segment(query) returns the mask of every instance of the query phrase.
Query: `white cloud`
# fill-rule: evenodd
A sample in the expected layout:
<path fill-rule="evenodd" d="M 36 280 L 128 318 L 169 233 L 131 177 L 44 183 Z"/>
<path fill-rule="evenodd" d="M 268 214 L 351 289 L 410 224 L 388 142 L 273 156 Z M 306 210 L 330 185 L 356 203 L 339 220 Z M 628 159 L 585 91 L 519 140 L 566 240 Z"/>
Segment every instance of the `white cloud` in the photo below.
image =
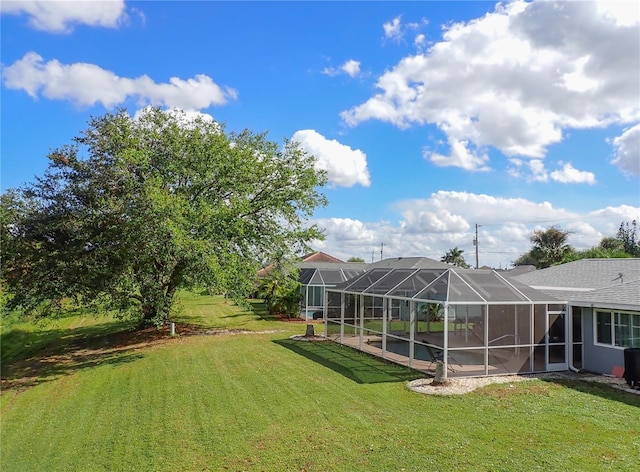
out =
<path fill-rule="evenodd" d="M 595 173 L 585 171 L 581 171 L 573 167 L 572 163 L 560 163 L 561 168 L 554 171 L 548 171 L 543 160 L 539 159 L 533 159 L 525 161 L 513 157 L 510 161 L 512 167 L 508 169 L 508 173 L 513 177 L 518 178 L 524 178 L 530 181 L 539 182 L 546 182 L 553 181 L 568 184 L 573 184 L 586 183 L 591 185 L 596 183 Z"/>
<path fill-rule="evenodd" d="M 478 153 L 469 149 L 469 144 L 467 140 L 459 141 L 449 136 L 448 140 L 450 147 L 450 154 L 447 156 L 427 150 L 423 151 L 423 156 L 428 159 L 436 165 L 441 167 L 450 166 L 460 167 L 470 171 L 485 171 L 490 169 L 486 164 L 490 158 L 484 153 Z"/>
<path fill-rule="evenodd" d="M 342 66 L 338 67 L 327 67 L 323 69 L 322 73 L 331 76 L 335 76 L 345 72 L 348 75 L 353 78 L 360 74 L 360 62 L 352 59 L 345 62 Z"/>
<path fill-rule="evenodd" d="M 550 173 L 551 179 L 557 182 L 564 183 L 586 183 L 592 185 L 596 182 L 595 176 L 592 172 L 576 170 L 571 163 L 565 163 L 560 170 L 557 170 Z"/>
<path fill-rule="evenodd" d="M 401 16 L 397 16 L 391 21 L 383 24 L 384 35 L 385 39 L 388 39 L 398 41 L 402 38 Z"/>
<path fill-rule="evenodd" d="M 640 123 L 634 126 L 625 130 L 622 135 L 613 139 L 614 154 L 614 158 L 612 162 L 614 164 L 624 171 L 633 175 L 640 176 Z"/>
<path fill-rule="evenodd" d="M 126 20 L 125 5 L 124 0 L 76 1 L 26 0 L 0 2 L 0 9 L 3 14 L 26 14 L 29 18 L 29 23 L 33 28 L 54 33 L 67 33 L 72 31 L 74 25 L 84 24 L 89 26 L 116 27 Z"/>
<path fill-rule="evenodd" d="M 380 259 L 380 245 L 384 243 L 384 257 L 424 256 L 439 260 L 450 248 L 457 247 L 463 250 L 467 262 L 475 266 L 475 248 L 473 244 L 476 223 L 480 225 L 478 229 L 479 250 L 479 264 L 506 268 L 521 255 L 531 249 L 530 238 L 535 230 L 548 228 L 554 225 L 571 232 L 567 242 L 577 249 L 586 249 L 597 245 L 603 237 L 615 235 L 621 222 L 640 218 L 640 208 L 624 205 L 617 207 L 608 207 L 584 213 L 578 213 L 555 207 L 547 202 L 535 202 L 520 198 L 497 198 L 488 195 L 443 191 L 432 194 L 429 198 L 398 202 L 395 207 L 399 214 L 399 221 L 395 225 L 388 222 L 366 222 L 357 220 L 334 218 L 314 221 L 326 230 L 326 240 L 314 243 L 314 247 L 345 260 L 353 256 L 362 257 L 368 262 Z"/>
<path fill-rule="evenodd" d="M 640 118 L 640 105 L 637 94 L 640 86 L 640 45 L 637 21 L 626 20 L 633 26 L 626 26 L 600 13 L 593 2 L 526 2 L 517 0 L 506 5 L 498 4 L 495 11 L 472 21 L 449 25 L 444 31 L 442 40 L 431 46 L 426 53 L 406 57 L 379 77 L 377 83 L 378 92 L 362 104 L 341 112 L 346 125 L 355 126 L 364 121 L 374 119 L 388 122 L 400 128 L 416 125 L 435 124 L 440 128 L 454 148 L 448 157 L 435 155 L 436 161 L 471 169 L 473 160 L 462 152 L 471 148 L 495 147 L 509 157 L 520 156 L 542 160 L 551 144 L 561 142 L 564 129 L 582 129 L 637 122 Z M 387 26 L 388 35 L 396 34 L 401 25 L 399 18 Z M 475 165 L 485 165 L 482 160 Z"/>
<path fill-rule="evenodd" d="M 199 123 L 214 124 L 218 131 L 222 131 L 222 126 L 209 114 L 191 110 L 184 110 L 176 108 L 172 108 L 164 110 L 164 113 L 177 120 L 180 125 L 186 129 L 195 129 Z M 135 122 L 141 119 L 152 109 L 148 105 L 147 107 L 137 110 L 132 118 Z"/>
<path fill-rule="evenodd" d="M 427 199 L 417 199 L 398 202 L 395 206 L 401 214 L 406 228 L 412 231 L 431 231 L 448 232 L 468 229 L 472 223 L 493 224 L 501 225 L 505 222 L 529 222 L 552 218 L 566 219 L 569 214 L 563 210 L 554 210 L 550 202 L 536 203 L 520 198 L 501 198 L 483 194 L 475 194 L 466 192 L 446 191 L 439 191 L 434 193 Z M 407 224 L 416 220 L 415 216 L 425 212 L 430 212 L 441 215 L 445 212 L 450 215 L 447 219 L 440 218 L 436 228 L 431 222 L 429 226 L 419 226 Z M 465 220 L 466 224 L 460 223 Z M 443 225 L 442 221 L 448 223 Z"/>
<path fill-rule="evenodd" d="M 55 100 L 68 100 L 80 106 L 92 106 L 100 102 L 106 109 L 122 104 L 129 99 L 135 99 L 140 106 L 147 104 L 192 110 L 204 109 L 214 105 L 221 105 L 237 97 L 237 92 L 230 88 L 221 88 L 208 76 L 201 74 L 186 80 L 175 77 L 170 78 L 168 83 L 156 83 L 146 75 L 134 78 L 119 77 L 111 71 L 103 69 L 96 65 L 85 63 L 63 64 L 54 59 L 47 62 L 37 53 L 31 51 L 11 65 L 3 68 L 3 84 L 10 89 L 23 90 L 36 100 L 40 96 Z"/>
<path fill-rule="evenodd" d="M 356 76 L 360 73 L 360 62 L 355 60 L 349 60 L 340 68 L 351 77 L 355 77 Z"/>
<path fill-rule="evenodd" d="M 428 25 L 429 21 L 425 18 L 421 18 L 419 22 L 414 22 L 402 23 L 402 15 L 399 15 L 389 22 L 383 23 L 384 39 L 393 41 L 399 43 L 403 40 L 406 32 L 419 30 L 424 26 Z M 420 48 L 425 42 L 425 38 L 424 34 L 417 34 L 414 40 L 414 44 Z"/>
<path fill-rule="evenodd" d="M 299 130 L 293 135 L 292 140 L 298 142 L 305 151 L 318 159 L 317 167 L 327 171 L 329 183 L 342 187 L 349 187 L 359 184 L 366 187 L 370 186 L 370 178 L 367 163 L 366 154 L 359 150 L 355 150 L 335 140 L 330 140 L 313 130 Z"/>
<path fill-rule="evenodd" d="M 529 180 L 540 182 L 548 182 L 549 178 L 549 175 L 546 169 L 543 161 L 538 159 L 533 159 L 525 164 L 529 169 L 531 173 Z"/>
<path fill-rule="evenodd" d="M 329 218 L 316 221 L 317 224 L 321 224 L 323 228 L 332 234 L 334 239 L 344 242 L 353 241 L 360 243 L 364 242 L 369 243 L 375 242 L 375 235 L 374 231 L 367 229 L 364 224 L 360 221 L 347 218 Z"/>
<path fill-rule="evenodd" d="M 615 21 L 618 25 L 627 26 L 632 26 L 638 24 L 640 21 L 640 3 L 633 0 L 599 0 L 596 2 L 598 13 Z"/>

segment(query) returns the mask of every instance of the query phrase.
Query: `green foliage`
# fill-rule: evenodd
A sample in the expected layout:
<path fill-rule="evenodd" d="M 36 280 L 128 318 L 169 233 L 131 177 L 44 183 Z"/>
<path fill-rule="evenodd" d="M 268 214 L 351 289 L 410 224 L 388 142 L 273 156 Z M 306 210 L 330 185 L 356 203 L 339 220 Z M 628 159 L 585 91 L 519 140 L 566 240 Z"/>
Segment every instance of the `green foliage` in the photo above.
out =
<path fill-rule="evenodd" d="M 620 242 L 624 251 L 634 257 L 640 257 L 640 240 L 638 240 L 637 229 L 637 224 L 636 220 L 632 220 L 632 222 L 622 222 L 617 232 L 616 237 Z"/>
<path fill-rule="evenodd" d="M 437 322 L 441 320 L 443 316 L 442 309 L 442 305 L 433 303 L 429 304 L 422 304 L 422 311 L 429 321 Z"/>
<path fill-rule="evenodd" d="M 463 254 L 464 250 L 454 247 L 447 252 L 441 259 L 441 261 L 446 263 L 451 264 L 457 267 L 466 268 L 470 268 L 469 264 L 465 260 Z"/>
<path fill-rule="evenodd" d="M 514 266 L 523 265 L 534 265 L 538 268 L 543 268 L 552 265 L 590 258 L 619 258 L 640 257 L 640 242 L 637 235 L 637 223 L 635 219 L 631 222 L 622 222 L 615 236 L 608 236 L 601 239 L 599 245 L 585 250 L 576 250 L 565 243 L 570 232 L 554 227 L 544 231 L 536 231 L 530 240 L 535 244 L 531 251 L 520 256 L 513 264 Z"/>
<path fill-rule="evenodd" d="M 616 237 L 605 237 L 601 239 L 601 240 L 597 248 L 607 251 L 624 251 L 624 244 Z"/>
<path fill-rule="evenodd" d="M 358 257 L 353 256 L 355 257 L 351 257 L 346 261 L 349 262 L 359 263 L 363 263 L 366 261 L 362 258 Z"/>
<path fill-rule="evenodd" d="M 270 271 L 267 277 L 261 281 L 259 289 L 259 297 L 264 300 L 265 305 L 270 314 L 280 314 L 290 318 L 296 317 L 300 315 L 300 304 L 302 297 L 300 290 L 301 285 L 298 281 L 298 269 L 292 269 L 285 271 L 279 266 Z"/>
<path fill-rule="evenodd" d="M 567 242 L 570 232 L 554 226 L 544 230 L 536 230 L 531 237 L 533 248 L 527 253 L 519 257 L 514 263 L 515 266 L 522 265 L 534 265 L 539 269 L 549 267 L 561 263 L 575 251 Z"/>
<path fill-rule="evenodd" d="M 122 111 L 91 119 L 88 128 L 71 144 L 52 151 L 48 171 L 31 185 L 4 193 L 0 203 L 3 282 L 10 296 L 9 307 L 48 314 L 60 308 L 62 301 L 70 299 L 105 307 L 148 323 L 161 324 L 169 318 L 177 289 L 203 287 L 241 301 L 252 289 L 259 264 L 278 255 L 299 253 L 310 240 L 323 237 L 317 227 L 304 224 L 317 206 L 326 204 L 326 198 L 316 189 L 327 181 L 325 173 L 314 168 L 315 159 L 305 154 L 296 143 L 286 142 L 281 146 L 249 131 L 226 133 L 220 124 L 199 118 L 189 120 L 184 113 L 149 109 L 134 120 Z"/>
<path fill-rule="evenodd" d="M 581 251 L 576 251 L 572 252 L 565 257 L 562 262 L 564 263 L 569 262 L 576 260 L 582 259 L 605 258 L 628 258 L 633 256 L 620 249 L 605 249 L 599 246 Z"/>

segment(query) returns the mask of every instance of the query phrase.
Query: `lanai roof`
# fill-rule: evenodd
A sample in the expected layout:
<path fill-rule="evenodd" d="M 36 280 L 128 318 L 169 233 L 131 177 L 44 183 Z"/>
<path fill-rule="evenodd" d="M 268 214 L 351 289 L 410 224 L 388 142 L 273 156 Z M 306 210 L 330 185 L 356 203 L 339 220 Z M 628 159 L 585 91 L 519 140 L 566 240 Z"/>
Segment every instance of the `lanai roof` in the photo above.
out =
<path fill-rule="evenodd" d="M 368 265 L 368 268 L 393 268 L 400 269 L 398 268 L 427 269 L 447 269 L 453 267 L 446 263 L 425 257 L 399 257 L 397 258 L 389 258 L 374 262 Z"/>
<path fill-rule="evenodd" d="M 455 268 L 395 268 L 375 267 L 359 276 L 338 285 L 331 291 L 382 296 L 423 301 L 445 301 L 462 304 L 495 303 L 504 303 L 557 302 L 557 299 L 516 281 L 506 279 L 493 270 L 475 270 Z"/>
<path fill-rule="evenodd" d="M 371 268 L 394 268 L 398 269 L 405 268 L 418 269 L 416 268 L 443 269 L 452 267 L 448 264 L 424 257 L 409 257 L 401 258 L 388 258 L 372 263 L 339 263 L 327 261 L 322 261 L 306 260 L 296 263 L 296 267 L 300 268 L 300 274 L 299 281 L 304 285 L 316 285 L 333 286 L 337 284 L 351 279 L 360 275 Z"/>
<path fill-rule="evenodd" d="M 299 282 L 304 285 L 333 286 L 362 274 L 366 270 L 367 264 L 361 263 L 333 263 L 329 262 L 319 263 L 300 262 L 295 264 L 300 269 Z"/>

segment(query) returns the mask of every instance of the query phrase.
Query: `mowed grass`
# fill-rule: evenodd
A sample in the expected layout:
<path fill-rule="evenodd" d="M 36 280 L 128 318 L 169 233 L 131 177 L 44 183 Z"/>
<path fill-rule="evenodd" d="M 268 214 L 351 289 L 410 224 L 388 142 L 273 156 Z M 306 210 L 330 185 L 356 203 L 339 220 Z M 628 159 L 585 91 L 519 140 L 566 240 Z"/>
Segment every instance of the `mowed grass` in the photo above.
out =
<path fill-rule="evenodd" d="M 3 329 L 2 343 L 7 339 L 16 361 L 3 358 L 3 375 L 11 387 L 2 391 L 0 470 L 7 471 L 407 471 L 636 470 L 640 453 L 640 397 L 597 384 L 535 381 L 493 386 L 462 396 L 440 397 L 417 394 L 407 389 L 406 382 L 422 375 L 332 343 L 294 342 L 289 336 L 304 333 L 304 325 L 271 320 L 263 312 L 245 313 L 220 298 L 185 294 L 179 324 L 193 319 L 207 328 L 253 331 L 247 334 L 205 334 L 164 336 L 146 343 L 104 343 L 112 339 L 106 333 L 130 328 L 109 319 L 98 325 L 76 327 L 70 318 L 64 327 L 49 327 L 65 356 L 57 356 L 51 343 L 41 346 L 50 361 L 41 369 L 36 383 L 25 386 L 7 375 L 23 375 L 26 370 L 11 367 L 36 362 L 32 344 L 27 355 L 11 343 L 11 328 Z M 75 347 L 85 351 L 76 358 L 68 353 Z"/>

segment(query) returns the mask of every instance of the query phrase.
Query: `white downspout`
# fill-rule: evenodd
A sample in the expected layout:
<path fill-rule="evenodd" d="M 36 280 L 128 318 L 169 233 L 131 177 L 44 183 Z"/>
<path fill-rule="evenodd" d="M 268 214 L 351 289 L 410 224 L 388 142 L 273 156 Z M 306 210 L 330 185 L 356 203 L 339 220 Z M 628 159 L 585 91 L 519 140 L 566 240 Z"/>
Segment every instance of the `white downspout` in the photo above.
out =
<path fill-rule="evenodd" d="M 411 300 L 410 305 L 410 328 L 409 332 L 410 336 L 409 351 L 409 367 L 413 367 L 413 363 L 415 355 L 415 339 L 416 317 L 416 309 L 417 303 L 413 300 Z"/>
<path fill-rule="evenodd" d="M 444 302 L 444 332 L 443 330 L 444 335 L 443 346 L 444 351 L 443 360 L 443 368 L 442 378 L 445 382 L 448 377 L 448 318 L 449 304 Z"/>
<path fill-rule="evenodd" d="M 566 341 L 568 352 L 568 366 L 571 371 L 578 373 L 581 371 L 573 366 L 573 312 L 572 308 L 567 304 L 565 307 L 566 316 L 565 314 L 566 321 L 566 325 L 565 329 L 567 333 L 567 341 Z M 580 328 L 582 329 L 583 322 L 581 318 Z M 582 310 L 580 315 L 582 318 Z"/>
<path fill-rule="evenodd" d="M 386 359 L 387 343 L 387 338 L 388 328 L 387 324 L 390 323 L 391 316 L 390 312 L 388 308 L 388 300 L 383 297 L 383 301 L 382 306 L 383 304 L 382 321 L 382 357 Z"/>
<path fill-rule="evenodd" d="M 363 337 L 364 335 L 364 295 L 360 295 L 359 298 L 360 298 L 359 315 L 359 348 L 362 352 L 364 345 L 363 347 L 364 341 Z"/>

